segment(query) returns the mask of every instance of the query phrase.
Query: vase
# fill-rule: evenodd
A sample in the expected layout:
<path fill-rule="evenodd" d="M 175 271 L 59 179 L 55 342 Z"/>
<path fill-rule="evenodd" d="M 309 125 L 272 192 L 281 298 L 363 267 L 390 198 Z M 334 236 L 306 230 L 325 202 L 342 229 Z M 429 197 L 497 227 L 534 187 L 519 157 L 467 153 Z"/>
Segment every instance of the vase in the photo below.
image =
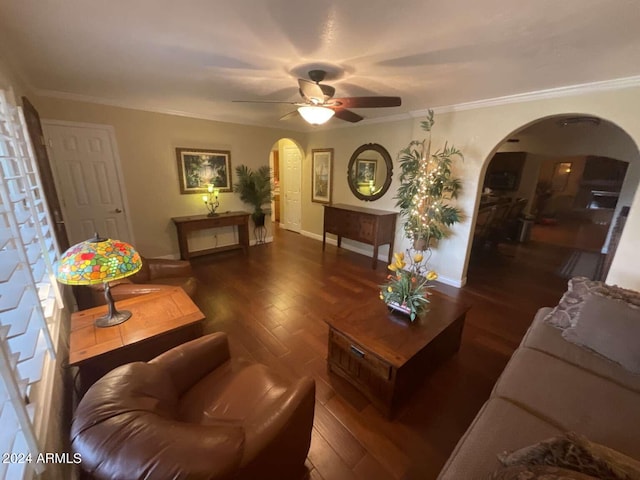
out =
<path fill-rule="evenodd" d="M 417 251 L 426 251 L 428 248 L 428 243 L 426 239 L 422 238 L 415 238 L 413 244 L 413 249 Z"/>

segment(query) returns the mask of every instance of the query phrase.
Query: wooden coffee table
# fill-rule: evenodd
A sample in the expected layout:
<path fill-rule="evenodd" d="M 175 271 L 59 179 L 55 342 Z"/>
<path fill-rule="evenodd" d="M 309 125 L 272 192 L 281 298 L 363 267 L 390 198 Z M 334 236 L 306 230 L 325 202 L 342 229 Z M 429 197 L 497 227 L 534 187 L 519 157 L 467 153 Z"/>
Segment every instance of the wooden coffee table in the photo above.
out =
<path fill-rule="evenodd" d="M 132 317 L 124 323 L 112 327 L 100 328 L 94 325 L 95 319 L 106 313 L 108 307 L 102 306 L 73 313 L 71 317 L 69 364 L 80 368 L 80 390 L 83 392 L 100 377 L 117 366 L 134 361 L 146 361 L 165 351 L 186 341 L 196 338 L 202 334 L 202 321 L 205 317 L 182 288 L 174 287 L 165 290 L 116 302 L 116 309 L 132 311 Z"/>
<path fill-rule="evenodd" d="M 412 323 L 407 316 L 391 312 L 379 298 L 372 299 L 335 315 L 327 320 L 330 327 L 328 349 L 328 370 L 344 378 L 369 398 L 374 405 L 390 417 L 395 407 L 421 385 L 427 372 L 433 367 L 459 349 L 465 316 L 470 307 L 453 298 L 434 292 L 427 310 Z"/>

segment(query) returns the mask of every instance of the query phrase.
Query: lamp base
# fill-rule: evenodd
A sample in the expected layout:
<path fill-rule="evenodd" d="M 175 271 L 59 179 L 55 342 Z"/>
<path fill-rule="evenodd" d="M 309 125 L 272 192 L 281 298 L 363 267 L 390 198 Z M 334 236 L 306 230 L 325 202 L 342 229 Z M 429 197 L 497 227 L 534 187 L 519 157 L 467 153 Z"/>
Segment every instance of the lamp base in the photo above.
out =
<path fill-rule="evenodd" d="M 218 216 L 219 214 L 214 211 L 214 212 L 207 213 L 209 214 L 206 216 L 211 217 Z"/>
<path fill-rule="evenodd" d="M 117 311 L 105 315 L 96 319 L 95 322 L 96 327 L 104 328 L 114 326 L 123 323 L 129 319 L 133 314 L 129 311 L 123 310 L 125 311 Z"/>

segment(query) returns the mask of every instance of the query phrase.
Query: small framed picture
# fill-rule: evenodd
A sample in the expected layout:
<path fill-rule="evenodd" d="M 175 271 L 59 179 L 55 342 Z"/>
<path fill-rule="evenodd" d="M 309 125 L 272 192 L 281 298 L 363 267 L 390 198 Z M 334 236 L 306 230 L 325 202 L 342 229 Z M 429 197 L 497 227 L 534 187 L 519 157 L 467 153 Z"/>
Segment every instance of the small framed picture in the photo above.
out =
<path fill-rule="evenodd" d="M 376 180 L 377 160 L 371 160 L 358 158 L 356 165 L 356 176 L 358 185 L 365 185 L 376 184 Z"/>
<path fill-rule="evenodd" d="M 312 149 L 312 202 L 327 204 L 331 203 L 332 187 L 332 175 L 333 149 Z"/>
<path fill-rule="evenodd" d="M 176 149 L 181 194 L 206 193 L 208 185 L 212 185 L 217 188 L 222 192 L 231 192 L 232 188 L 230 151 L 220 150 L 194 149 L 180 147 Z"/>

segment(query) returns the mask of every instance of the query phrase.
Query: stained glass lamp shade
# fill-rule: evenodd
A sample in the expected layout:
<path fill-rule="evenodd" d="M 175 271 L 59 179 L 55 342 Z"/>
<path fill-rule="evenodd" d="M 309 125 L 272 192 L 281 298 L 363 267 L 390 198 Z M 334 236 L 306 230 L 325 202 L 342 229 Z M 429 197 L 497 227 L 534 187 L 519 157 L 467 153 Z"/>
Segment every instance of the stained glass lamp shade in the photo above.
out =
<path fill-rule="evenodd" d="M 143 266 L 139 253 L 130 244 L 117 240 L 100 238 L 97 233 L 94 238 L 77 244 L 69 248 L 63 255 L 56 266 L 56 277 L 60 283 L 72 285 L 87 285 L 104 284 L 105 297 L 109 312 L 104 316 L 96 319 L 96 327 L 107 327 L 117 325 L 131 318 L 131 311 L 117 311 L 110 290 L 109 282 L 121 279 L 134 274 Z"/>

